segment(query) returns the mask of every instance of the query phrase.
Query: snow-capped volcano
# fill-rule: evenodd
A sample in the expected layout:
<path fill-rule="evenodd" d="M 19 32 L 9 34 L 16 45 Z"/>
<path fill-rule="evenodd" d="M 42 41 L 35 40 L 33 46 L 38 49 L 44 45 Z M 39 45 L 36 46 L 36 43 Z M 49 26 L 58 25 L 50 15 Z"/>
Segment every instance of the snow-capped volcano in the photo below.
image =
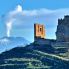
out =
<path fill-rule="evenodd" d="M 4 37 L 0 39 L 0 52 L 3 52 L 7 50 L 11 49 L 15 47 L 22 46 L 24 46 L 30 43 L 29 41 L 22 37 Z"/>

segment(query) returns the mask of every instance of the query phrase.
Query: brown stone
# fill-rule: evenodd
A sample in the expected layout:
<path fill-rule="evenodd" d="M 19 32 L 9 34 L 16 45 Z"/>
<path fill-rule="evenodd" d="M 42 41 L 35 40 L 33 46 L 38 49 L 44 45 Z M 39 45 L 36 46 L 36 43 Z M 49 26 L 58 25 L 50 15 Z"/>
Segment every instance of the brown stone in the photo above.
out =
<path fill-rule="evenodd" d="M 45 38 L 45 29 L 44 25 L 38 24 L 34 24 L 34 39 L 37 38 Z"/>

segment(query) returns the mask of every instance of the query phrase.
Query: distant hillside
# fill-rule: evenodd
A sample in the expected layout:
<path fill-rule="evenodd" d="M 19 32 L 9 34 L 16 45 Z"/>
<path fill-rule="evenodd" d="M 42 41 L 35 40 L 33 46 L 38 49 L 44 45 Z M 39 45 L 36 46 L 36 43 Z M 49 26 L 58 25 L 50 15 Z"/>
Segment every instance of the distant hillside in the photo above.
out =
<path fill-rule="evenodd" d="M 22 37 L 2 37 L 4 38 L 0 38 L 0 53 L 5 51 L 8 50 L 9 50 L 16 47 L 20 46 L 24 46 L 30 43 L 29 41 Z"/>
<path fill-rule="evenodd" d="M 53 52 L 54 49 L 50 46 L 48 45 L 43 46 L 43 47 L 37 44 L 32 43 L 32 44 L 29 45 L 25 47 L 17 47 L 10 50 L 2 53 L 1 55 L 0 53 L 0 69 L 69 69 L 69 60 L 62 57 L 58 56 L 55 54 Z M 51 52 L 52 53 L 49 52 L 50 50 Z"/>

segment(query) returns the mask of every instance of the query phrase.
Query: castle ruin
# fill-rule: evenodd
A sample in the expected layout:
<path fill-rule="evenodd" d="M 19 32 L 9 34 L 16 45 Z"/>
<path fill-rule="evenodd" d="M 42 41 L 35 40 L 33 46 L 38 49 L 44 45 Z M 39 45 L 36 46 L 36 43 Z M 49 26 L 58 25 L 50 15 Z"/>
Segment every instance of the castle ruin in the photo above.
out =
<path fill-rule="evenodd" d="M 68 15 L 63 17 L 65 18 L 63 19 L 58 19 L 58 23 L 56 33 L 56 40 L 52 39 L 45 39 L 45 29 L 44 25 L 38 24 L 34 24 L 34 41 L 41 45 L 41 44 L 44 45 L 50 45 L 61 52 L 61 51 L 64 52 L 68 51 L 69 47 L 69 16 Z"/>
<path fill-rule="evenodd" d="M 34 24 L 34 39 L 39 38 L 45 38 L 45 29 L 44 25 L 38 24 Z"/>
<path fill-rule="evenodd" d="M 45 36 L 46 31 L 44 25 L 40 24 L 36 24 L 38 23 L 34 24 L 34 42 L 36 42 L 41 45 L 47 45 L 45 44 L 50 45 L 51 45 L 51 42 L 52 44 L 54 40 L 52 39 L 47 39 L 45 38 L 46 34 Z"/>

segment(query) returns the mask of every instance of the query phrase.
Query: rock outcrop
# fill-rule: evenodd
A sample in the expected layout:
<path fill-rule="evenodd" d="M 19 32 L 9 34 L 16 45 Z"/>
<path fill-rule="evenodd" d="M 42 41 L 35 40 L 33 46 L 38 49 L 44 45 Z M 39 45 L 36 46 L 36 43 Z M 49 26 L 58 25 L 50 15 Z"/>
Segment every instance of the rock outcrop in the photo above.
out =
<path fill-rule="evenodd" d="M 58 24 L 56 33 L 56 37 L 58 42 L 69 42 L 69 16 L 68 15 L 63 18 L 65 19 L 58 19 Z"/>

